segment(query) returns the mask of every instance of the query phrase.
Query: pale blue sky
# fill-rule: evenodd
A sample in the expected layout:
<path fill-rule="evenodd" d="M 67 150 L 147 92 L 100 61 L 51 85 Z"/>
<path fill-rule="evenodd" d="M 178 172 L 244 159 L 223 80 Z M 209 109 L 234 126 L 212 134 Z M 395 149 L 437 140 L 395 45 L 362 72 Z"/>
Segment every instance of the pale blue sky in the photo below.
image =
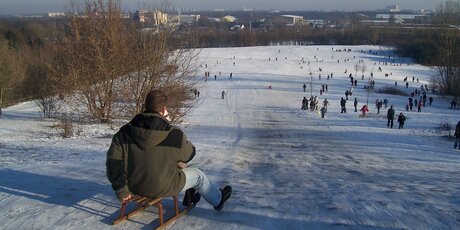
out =
<path fill-rule="evenodd" d="M 369 9 L 380 9 L 390 5 L 397 4 L 403 9 L 435 9 L 441 3 L 446 0 L 174 0 L 173 2 L 176 7 L 182 7 L 198 9 L 242 9 L 242 7 L 265 9 L 274 9 L 287 10 L 291 9 L 302 10 L 348 10 L 346 11 Z M 0 0 L 0 14 L 21 14 L 34 13 L 57 12 L 62 12 L 69 4 L 70 0 Z M 123 9 L 136 9 L 140 6 L 145 6 L 145 3 L 158 2 L 153 0 L 122 0 Z"/>

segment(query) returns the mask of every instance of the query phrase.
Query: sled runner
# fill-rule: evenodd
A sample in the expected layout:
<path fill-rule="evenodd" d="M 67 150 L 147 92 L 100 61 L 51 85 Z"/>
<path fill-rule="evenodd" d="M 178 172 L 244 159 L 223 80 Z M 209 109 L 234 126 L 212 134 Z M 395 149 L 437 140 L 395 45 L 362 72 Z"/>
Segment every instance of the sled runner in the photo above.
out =
<path fill-rule="evenodd" d="M 113 221 L 113 226 L 128 219 L 132 217 L 141 212 L 147 208 L 151 206 L 156 206 L 158 209 L 158 216 L 159 226 L 155 229 L 163 229 L 182 216 L 186 214 L 193 208 L 196 206 L 196 203 L 192 203 L 192 198 L 187 194 L 186 198 L 188 202 L 188 206 L 184 209 L 180 211 L 179 206 L 178 195 L 173 196 L 174 208 L 174 215 L 165 221 L 164 217 L 162 201 L 163 198 L 152 198 L 136 195 L 129 200 L 122 203 L 120 210 L 120 217 Z M 126 214 L 125 214 L 127 206 L 129 202 L 137 203 L 137 207 L 133 210 Z"/>

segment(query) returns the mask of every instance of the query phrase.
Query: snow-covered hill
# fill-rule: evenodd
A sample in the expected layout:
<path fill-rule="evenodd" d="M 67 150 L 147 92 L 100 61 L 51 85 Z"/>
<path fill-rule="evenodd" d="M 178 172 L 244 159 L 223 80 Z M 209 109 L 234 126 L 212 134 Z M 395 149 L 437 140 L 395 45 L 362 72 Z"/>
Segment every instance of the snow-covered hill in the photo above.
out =
<path fill-rule="evenodd" d="M 409 93 L 427 83 L 435 72 L 426 67 L 412 64 L 409 59 L 388 57 L 388 49 L 374 46 L 280 46 L 264 47 L 202 49 L 200 56 L 202 80 L 198 106 L 182 126 L 188 137 L 197 148 L 197 155 L 194 160 L 218 185 L 231 184 L 235 191 L 227 207 L 218 214 L 204 200 L 186 216 L 176 221 L 170 229 L 444 229 L 460 229 L 460 150 L 453 148 L 453 142 L 440 127 L 444 124 L 455 126 L 460 119 L 459 110 L 449 110 L 449 101 L 435 95 L 433 104 L 422 108 L 422 112 L 405 112 L 408 97 L 373 93 L 369 97 L 370 115 L 366 118 L 359 118 L 359 112 L 354 112 L 352 100 L 356 97 L 360 108 L 367 101 L 367 92 L 364 87 L 373 71 L 376 89 L 397 84 L 397 88 Z M 154 208 L 116 227 L 109 225 L 118 213 L 119 204 L 105 176 L 105 153 L 113 135 L 120 126 L 78 124 L 79 135 L 68 139 L 61 138 L 60 130 L 55 128 L 57 121 L 41 119 L 39 110 L 31 101 L 5 109 L 0 124 L 0 229 L 152 229 L 156 215 Z M 386 127 L 386 108 L 377 116 L 374 101 L 387 98 L 398 114 L 402 112 L 408 117 L 404 129 Z M 321 103 L 326 97 L 330 103 L 326 119 L 321 119 L 317 112 L 300 110 L 302 97 L 310 97 L 310 81 L 312 81 L 313 95 L 318 95 Z M 346 114 L 341 114 L 339 100 L 350 87 L 349 74 L 356 75 L 355 65 L 361 62 L 366 66 L 365 81 L 361 80 L 361 70 L 356 71 L 358 83 L 348 101 Z M 322 84 L 328 84 L 328 91 L 320 96 L 319 89 Z M 204 74 L 208 70 L 212 77 L 205 81 Z M 408 77 L 409 88 L 405 87 L 404 77 Z M 225 98 L 221 99 L 221 91 L 227 92 Z M 304 93 L 302 84 L 308 85 Z M 412 82 L 412 77 L 421 80 Z"/>

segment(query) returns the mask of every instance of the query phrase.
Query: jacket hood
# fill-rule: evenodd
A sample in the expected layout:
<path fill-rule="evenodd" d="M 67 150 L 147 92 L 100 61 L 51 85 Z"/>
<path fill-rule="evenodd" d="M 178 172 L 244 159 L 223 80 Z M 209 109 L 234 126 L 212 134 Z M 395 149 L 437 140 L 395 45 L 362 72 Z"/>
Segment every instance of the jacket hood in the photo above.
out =
<path fill-rule="evenodd" d="M 127 125 L 128 132 L 127 132 L 131 139 L 139 148 L 144 149 L 152 148 L 156 146 L 164 140 L 165 140 L 172 128 L 171 124 L 161 115 L 157 113 L 142 113 L 135 116 Z"/>

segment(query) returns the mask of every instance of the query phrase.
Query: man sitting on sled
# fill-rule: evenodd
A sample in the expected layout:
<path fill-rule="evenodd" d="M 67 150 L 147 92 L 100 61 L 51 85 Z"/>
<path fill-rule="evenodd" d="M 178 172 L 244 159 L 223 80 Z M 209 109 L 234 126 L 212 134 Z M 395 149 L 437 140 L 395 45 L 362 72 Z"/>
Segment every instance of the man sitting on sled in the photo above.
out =
<path fill-rule="evenodd" d="M 185 191 L 191 195 L 191 204 L 198 202 L 201 196 L 218 211 L 222 209 L 227 199 L 231 196 L 232 188 L 228 185 L 219 190 L 201 170 L 192 166 L 187 168 L 187 163 L 194 158 L 195 148 L 187 139 L 185 135 L 178 127 L 171 125 L 167 119 L 168 115 L 166 94 L 160 90 L 153 90 L 147 96 L 145 102 L 145 111 L 137 115 L 114 135 L 111 145 L 107 153 L 106 165 L 108 178 L 119 200 L 125 202 L 129 200 L 134 195 L 156 198 L 172 196 Z M 191 205 L 184 197 L 183 206 Z"/>

